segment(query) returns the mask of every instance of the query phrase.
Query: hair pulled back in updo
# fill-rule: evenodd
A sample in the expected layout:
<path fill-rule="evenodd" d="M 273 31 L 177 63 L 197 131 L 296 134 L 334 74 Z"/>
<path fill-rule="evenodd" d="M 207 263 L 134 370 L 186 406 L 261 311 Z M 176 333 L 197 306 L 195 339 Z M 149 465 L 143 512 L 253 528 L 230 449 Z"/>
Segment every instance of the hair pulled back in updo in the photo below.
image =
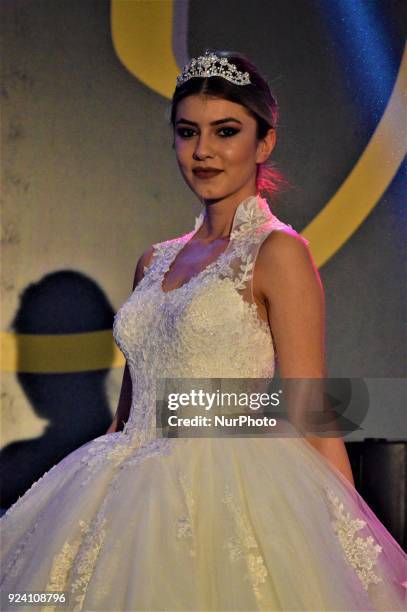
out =
<path fill-rule="evenodd" d="M 236 66 L 238 70 L 249 73 L 251 83 L 244 86 L 235 84 L 219 76 L 209 77 L 195 77 L 191 78 L 176 88 L 172 98 L 170 110 L 170 122 L 175 129 L 176 110 L 178 103 L 187 96 L 200 94 L 231 101 L 244 106 L 257 122 L 257 129 L 256 136 L 258 140 L 263 139 L 270 128 L 276 129 L 278 120 L 278 109 L 277 102 L 271 91 L 267 82 L 260 73 L 258 69 L 249 59 L 239 52 L 221 51 L 206 48 L 205 52 L 209 51 L 227 60 Z M 276 168 L 274 163 L 269 159 L 258 165 L 256 185 L 259 192 L 266 192 L 271 196 L 283 186 L 287 186 L 288 182 Z"/>

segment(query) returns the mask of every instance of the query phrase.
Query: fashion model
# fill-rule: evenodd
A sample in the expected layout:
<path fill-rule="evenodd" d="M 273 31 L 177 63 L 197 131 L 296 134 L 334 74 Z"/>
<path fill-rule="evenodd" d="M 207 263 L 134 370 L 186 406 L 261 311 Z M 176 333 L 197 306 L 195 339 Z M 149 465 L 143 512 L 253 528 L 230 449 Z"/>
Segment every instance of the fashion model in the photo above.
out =
<path fill-rule="evenodd" d="M 141 255 L 136 267 L 133 291 L 114 317 L 113 335 L 126 360 L 120 398 L 114 419 L 107 433 L 81 446 L 50 469 L 1 518 L 2 552 L 2 610 L 28 609 L 9 603 L 9 593 L 65 592 L 69 610 L 88 611 L 311 611 L 390 611 L 406 609 L 407 556 L 356 490 L 342 436 L 158 436 L 156 425 L 157 379 L 273 379 L 277 362 L 280 376 L 287 379 L 322 379 L 326 376 L 324 358 L 324 298 L 321 282 L 305 239 L 274 215 L 262 193 L 273 194 L 278 176 L 268 163 L 276 141 L 277 105 L 267 83 L 252 62 L 240 53 L 209 51 L 185 65 L 178 78 L 171 105 L 172 143 L 182 177 L 204 207 L 191 232 L 153 245 Z M 42 604 L 45 610 L 58 609 L 61 604 L 56 600 Z M 165 202 L 164 215 L 171 215 L 171 202 Z"/>

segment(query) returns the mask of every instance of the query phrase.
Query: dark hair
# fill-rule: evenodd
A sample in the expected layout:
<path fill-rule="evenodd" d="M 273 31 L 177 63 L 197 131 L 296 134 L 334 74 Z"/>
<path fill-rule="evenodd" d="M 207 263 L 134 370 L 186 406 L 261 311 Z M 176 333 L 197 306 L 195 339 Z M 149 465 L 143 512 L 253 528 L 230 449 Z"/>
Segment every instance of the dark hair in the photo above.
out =
<path fill-rule="evenodd" d="M 235 84 L 220 76 L 208 77 L 193 77 L 176 87 L 171 101 L 170 112 L 170 122 L 175 129 L 175 121 L 177 105 L 184 98 L 190 95 L 202 94 L 207 96 L 229 100 L 242 105 L 256 119 L 257 125 L 256 137 L 259 141 L 264 138 L 270 128 L 276 128 L 278 119 L 278 109 L 277 102 L 271 91 L 267 82 L 260 73 L 258 69 L 249 59 L 239 52 L 207 50 L 205 50 L 224 58 L 236 66 L 238 70 L 249 73 L 251 83 L 243 86 Z M 274 162 L 266 161 L 258 165 L 257 174 L 257 189 L 261 192 L 266 192 L 271 195 L 279 190 L 281 186 L 287 186 L 288 182 L 276 168 Z"/>

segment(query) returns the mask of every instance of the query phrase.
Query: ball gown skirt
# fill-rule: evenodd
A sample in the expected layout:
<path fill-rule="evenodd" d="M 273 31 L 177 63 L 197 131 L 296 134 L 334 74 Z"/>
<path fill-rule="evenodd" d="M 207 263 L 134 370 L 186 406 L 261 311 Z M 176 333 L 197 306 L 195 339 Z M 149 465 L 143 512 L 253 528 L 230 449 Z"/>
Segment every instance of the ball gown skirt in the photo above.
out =
<path fill-rule="evenodd" d="M 124 431 L 103 435 L 72 452 L 34 484 L 1 518 L 1 570 L 2 610 L 34 610 L 33 606 L 16 606 L 8 602 L 8 593 L 35 592 L 66 592 L 69 610 L 82 611 L 277 611 L 342 612 L 375 610 L 385 612 L 407 609 L 407 556 L 355 489 L 342 474 L 303 438 L 298 437 L 206 438 L 158 438 L 155 432 L 155 382 L 157 377 L 273 378 L 275 361 L 274 347 L 268 326 L 258 318 L 250 290 L 251 272 L 260 245 L 269 232 L 287 227 L 270 212 L 264 199 L 252 196 L 241 203 L 235 214 L 227 251 L 178 290 L 163 292 L 162 281 L 174 258 L 203 222 L 202 214 L 192 232 L 180 238 L 155 245 L 154 256 L 140 283 L 115 316 L 113 334 L 128 362 L 133 385 L 132 407 Z M 43 610 L 60 609 L 44 603 Z"/>

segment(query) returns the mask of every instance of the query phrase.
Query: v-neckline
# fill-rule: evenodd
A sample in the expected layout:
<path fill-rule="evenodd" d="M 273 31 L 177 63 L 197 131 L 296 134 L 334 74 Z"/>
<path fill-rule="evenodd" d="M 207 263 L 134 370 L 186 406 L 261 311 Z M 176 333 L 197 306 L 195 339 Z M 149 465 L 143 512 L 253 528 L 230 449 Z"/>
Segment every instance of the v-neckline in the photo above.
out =
<path fill-rule="evenodd" d="M 168 290 L 164 290 L 163 284 L 165 281 L 167 273 L 170 271 L 171 267 L 182 252 L 190 243 L 200 227 L 199 225 L 193 232 L 189 234 L 189 238 L 185 241 L 181 241 L 181 248 L 177 249 L 174 256 L 170 258 L 166 265 L 164 270 L 160 277 L 159 286 L 162 293 L 167 294 L 178 291 L 191 284 L 194 280 L 199 278 L 206 272 L 213 268 L 221 262 L 228 252 L 232 242 L 232 238 L 230 238 L 225 249 L 212 261 L 199 271 L 179 286 Z"/>
<path fill-rule="evenodd" d="M 196 221 L 194 230 L 183 237 L 179 238 L 179 249 L 177 244 L 175 255 L 170 257 L 160 275 L 158 285 L 162 294 L 168 294 L 182 290 L 211 270 L 221 264 L 228 254 L 234 239 L 257 226 L 274 217 L 269 208 L 266 200 L 258 194 L 248 197 L 241 201 L 234 212 L 231 230 L 228 243 L 225 249 L 211 262 L 196 274 L 192 276 L 180 286 L 168 290 L 164 289 L 165 278 L 178 256 L 190 243 L 199 230 L 204 220 L 204 212 L 202 211 Z"/>

